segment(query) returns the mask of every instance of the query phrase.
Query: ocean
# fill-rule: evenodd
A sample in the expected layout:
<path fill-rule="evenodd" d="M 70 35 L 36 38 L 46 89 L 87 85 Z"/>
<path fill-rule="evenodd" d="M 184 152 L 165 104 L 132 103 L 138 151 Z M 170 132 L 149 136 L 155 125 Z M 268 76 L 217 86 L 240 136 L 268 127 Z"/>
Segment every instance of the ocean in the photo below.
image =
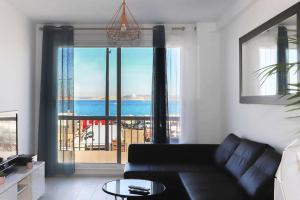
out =
<path fill-rule="evenodd" d="M 75 115 L 80 116 L 104 116 L 105 114 L 105 100 L 75 100 L 74 103 Z M 121 110 L 122 116 L 147 116 L 151 115 L 151 101 L 149 100 L 123 100 L 121 106 L 122 104 Z M 169 101 L 169 115 L 179 115 L 180 111 L 180 105 L 178 101 Z M 117 102 L 116 100 L 110 100 L 109 107 L 110 112 L 110 116 L 116 116 Z"/>

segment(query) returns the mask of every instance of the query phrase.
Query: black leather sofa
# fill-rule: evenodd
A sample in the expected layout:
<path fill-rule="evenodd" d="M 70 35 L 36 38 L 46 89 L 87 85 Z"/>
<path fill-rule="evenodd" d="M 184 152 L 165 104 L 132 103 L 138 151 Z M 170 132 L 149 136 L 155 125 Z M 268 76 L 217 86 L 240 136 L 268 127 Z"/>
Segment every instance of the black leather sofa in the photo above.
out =
<path fill-rule="evenodd" d="M 273 184 L 274 178 L 281 159 L 281 155 L 268 145 L 240 138 L 231 133 L 220 145 L 192 144 L 134 144 L 129 146 L 128 162 L 125 167 L 124 178 L 134 178 L 155 180 L 164 183 L 167 188 L 166 192 L 158 199 L 163 199 L 172 200 L 177 199 L 183 200 L 187 199 L 196 200 L 272 200 L 274 187 Z"/>

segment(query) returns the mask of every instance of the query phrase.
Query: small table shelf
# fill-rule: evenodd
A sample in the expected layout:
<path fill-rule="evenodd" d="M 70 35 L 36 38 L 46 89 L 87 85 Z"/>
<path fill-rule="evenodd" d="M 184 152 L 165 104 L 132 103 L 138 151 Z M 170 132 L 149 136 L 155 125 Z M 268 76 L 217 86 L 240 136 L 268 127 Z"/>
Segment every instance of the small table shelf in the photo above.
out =
<path fill-rule="evenodd" d="M 27 185 L 25 184 L 18 184 L 17 190 L 18 188 L 17 194 L 19 195 L 20 194 L 27 189 Z"/>

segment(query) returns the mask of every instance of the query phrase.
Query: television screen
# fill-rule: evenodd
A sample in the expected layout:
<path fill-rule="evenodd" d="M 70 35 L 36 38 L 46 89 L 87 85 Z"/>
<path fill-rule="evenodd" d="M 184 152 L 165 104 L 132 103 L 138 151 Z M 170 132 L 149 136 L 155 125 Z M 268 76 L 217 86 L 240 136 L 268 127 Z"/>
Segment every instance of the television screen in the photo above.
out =
<path fill-rule="evenodd" d="M 16 156 L 17 154 L 17 112 L 13 111 L 14 112 L 0 112 L 0 163 L 7 160 L 9 157 Z"/>

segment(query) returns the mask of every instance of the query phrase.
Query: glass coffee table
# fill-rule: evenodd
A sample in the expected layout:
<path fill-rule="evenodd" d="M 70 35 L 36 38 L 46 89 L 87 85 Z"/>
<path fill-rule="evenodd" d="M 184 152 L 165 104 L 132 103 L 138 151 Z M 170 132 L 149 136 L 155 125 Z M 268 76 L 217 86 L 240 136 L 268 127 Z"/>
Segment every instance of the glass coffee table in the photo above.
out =
<path fill-rule="evenodd" d="M 115 196 L 115 199 L 117 200 L 118 197 L 124 200 L 124 199 L 128 198 L 141 199 L 151 199 L 149 198 L 153 199 L 157 198 L 157 200 L 161 194 L 166 190 L 166 187 L 162 184 L 154 181 L 139 179 L 120 179 L 122 180 L 117 180 L 108 182 L 103 185 L 102 190 L 106 193 Z M 133 193 L 129 190 L 129 186 L 137 186 L 146 188 L 150 189 L 148 194 L 139 194 Z"/>

